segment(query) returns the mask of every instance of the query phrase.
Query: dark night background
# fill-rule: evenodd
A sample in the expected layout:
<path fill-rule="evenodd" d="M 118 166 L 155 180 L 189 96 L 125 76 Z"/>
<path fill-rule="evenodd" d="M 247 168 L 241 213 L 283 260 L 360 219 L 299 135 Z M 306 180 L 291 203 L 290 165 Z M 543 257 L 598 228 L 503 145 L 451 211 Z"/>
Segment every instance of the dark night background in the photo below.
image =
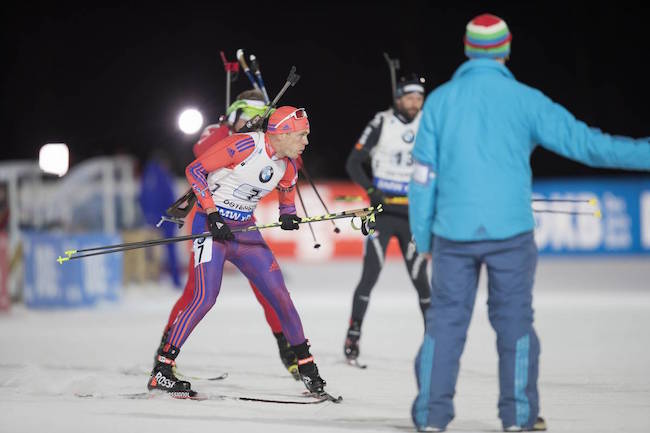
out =
<path fill-rule="evenodd" d="M 211 123 L 225 110 L 225 74 L 218 52 L 223 49 L 231 61 L 239 47 L 258 56 L 269 94 L 273 97 L 283 83 L 292 64 L 302 77 L 297 86 L 290 89 L 280 103 L 307 107 L 313 131 L 304 161 L 314 176 L 322 178 L 346 178 L 344 167 L 346 155 L 373 114 L 390 104 L 390 81 L 383 50 L 401 60 L 402 72 L 419 72 L 427 78 L 429 90 L 447 80 L 464 59 L 462 40 L 466 23 L 478 13 L 491 12 L 505 19 L 513 35 L 511 60 L 507 64 L 518 80 L 538 88 L 582 120 L 609 133 L 639 137 L 650 136 L 648 69 L 646 65 L 650 44 L 647 13 L 641 3 L 511 3 L 465 2 L 459 5 L 406 1 L 391 3 L 337 3 L 312 7 L 306 2 L 274 2 L 253 10 L 249 3 L 231 4 L 179 2 L 174 6 L 158 4 L 102 7 L 30 2 L 4 6 L 2 22 L 2 159 L 36 158 L 40 147 L 47 142 L 66 142 L 71 149 L 71 164 L 93 156 L 129 152 L 142 159 L 155 150 L 165 150 L 173 159 L 178 175 L 191 158 L 192 137 L 185 136 L 176 128 L 176 117 L 183 106 L 197 106 Z M 580 176 L 623 172 L 591 169 L 538 149 L 531 158 L 535 176 Z M 251 86 L 243 73 L 233 85 L 233 95 Z"/>

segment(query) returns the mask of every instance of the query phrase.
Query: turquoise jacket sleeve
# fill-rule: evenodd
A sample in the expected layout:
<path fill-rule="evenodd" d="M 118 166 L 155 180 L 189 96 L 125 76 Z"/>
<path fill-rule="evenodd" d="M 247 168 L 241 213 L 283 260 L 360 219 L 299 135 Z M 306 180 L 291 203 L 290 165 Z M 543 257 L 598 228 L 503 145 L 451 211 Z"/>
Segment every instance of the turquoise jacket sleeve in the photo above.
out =
<path fill-rule="evenodd" d="M 435 205 L 436 191 L 435 176 L 437 164 L 437 144 L 435 135 L 434 116 L 432 107 L 433 103 L 429 97 L 423 109 L 423 114 L 416 137 L 416 142 L 412 151 L 414 168 L 408 190 L 409 214 L 409 222 L 411 231 L 415 241 L 417 251 L 422 254 L 431 252 L 432 227 L 435 213 Z"/>
<path fill-rule="evenodd" d="M 533 140 L 549 150 L 571 159 L 593 167 L 608 168 L 618 168 L 636 170 L 650 170 L 650 144 L 647 139 L 635 139 L 607 134 L 602 132 L 598 129 L 589 127 L 583 122 L 576 119 L 570 112 L 560 105 L 554 102 L 539 91 L 534 91 L 537 93 L 536 104 L 530 105 L 533 109 L 531 116 L 531 129 L 533 133 Z"/>

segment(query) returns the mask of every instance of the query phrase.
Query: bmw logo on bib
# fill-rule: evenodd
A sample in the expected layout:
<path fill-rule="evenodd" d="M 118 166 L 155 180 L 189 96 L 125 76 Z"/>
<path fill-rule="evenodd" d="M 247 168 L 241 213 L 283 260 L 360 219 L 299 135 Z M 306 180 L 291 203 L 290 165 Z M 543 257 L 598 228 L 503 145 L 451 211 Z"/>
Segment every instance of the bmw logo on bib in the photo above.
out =
<path fill-rule="evenodd" d="M 274 173 L 273 168 L 270 166 L 265 166 L 261 171 L 259 175 L 259 178 L 260 182 L 265 183 L 269 181 L 272 177 Z"/>
<path fill-rule="evenodd" d="M 415 137 L 415 135 L 413 131 L 411 130 L 407 130 L 402 134 L 402 138 L 404 142 L 408 143 L 412 143 L 414 141 Z"/>

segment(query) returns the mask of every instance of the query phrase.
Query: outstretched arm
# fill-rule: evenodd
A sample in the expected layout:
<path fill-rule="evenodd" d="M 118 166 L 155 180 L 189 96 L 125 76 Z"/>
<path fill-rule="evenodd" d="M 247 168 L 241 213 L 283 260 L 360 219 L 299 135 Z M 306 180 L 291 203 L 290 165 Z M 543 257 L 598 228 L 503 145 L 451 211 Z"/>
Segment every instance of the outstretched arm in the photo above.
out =
<path fill-rule="evenodd" d="M 606 168 L 617 168 L 635 170 L 650 170 L 650 144 L 647 139 L 634 139 L 629 137 L 617 136 L 604 133 L 598 129 L 589 127 L 583 122 L 577 119 L 567 110 L 544 95 L 539 91 L 536 96 L 536 104 L 532 105 L 531 119 L 533 134 L 533 139 L 547 149 L 573 160 L 595 167 Z"/>

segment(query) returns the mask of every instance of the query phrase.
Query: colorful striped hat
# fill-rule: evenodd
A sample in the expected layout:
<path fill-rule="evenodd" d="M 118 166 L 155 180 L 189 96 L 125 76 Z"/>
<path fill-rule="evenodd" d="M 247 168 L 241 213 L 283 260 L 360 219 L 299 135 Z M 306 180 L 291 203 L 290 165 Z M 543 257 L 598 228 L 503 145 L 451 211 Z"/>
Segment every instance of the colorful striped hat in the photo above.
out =
<path fill-rule="evenodd" d="M 466 27 L 466 34 L 464 39 L 465 49 L 465 54 L 470 58 L 507 58 L 510 52 L 510 44 L 512 36 L 504 20 L 496 16 L 489 14 L 483 14 L 476 17 L 469 22 Z"/>

